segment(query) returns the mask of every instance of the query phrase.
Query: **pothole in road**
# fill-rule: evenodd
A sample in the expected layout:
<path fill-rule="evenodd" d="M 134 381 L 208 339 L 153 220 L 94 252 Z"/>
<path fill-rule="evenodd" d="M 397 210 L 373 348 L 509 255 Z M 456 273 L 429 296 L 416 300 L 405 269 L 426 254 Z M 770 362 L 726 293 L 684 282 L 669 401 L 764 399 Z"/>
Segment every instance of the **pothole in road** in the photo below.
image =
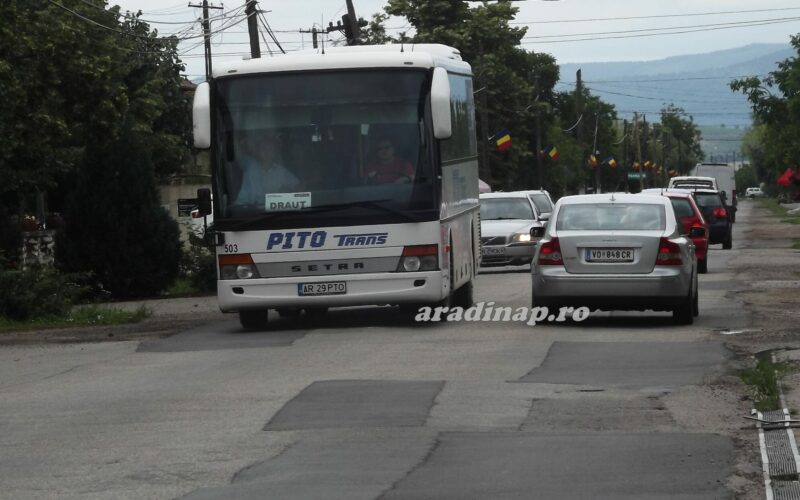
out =
<path fill-rule="evenodd" d="M 673 431 L 676 423 L 659 396 L 649 397 L 629 397 L 600 394 L 597 395 L 583 395 L 579 398 L 571 399 L 558 398 L 552 399 L 534 400 L 528 416 L 522 426 L 522 430 L 534 432 L 582 432 L 586 431 L 617 432 Z"/>
<path fill-rule="evenodd" d="M 543 363 L 518 380 L 523 382 L 584 385 L 598 387 L 639 388 L 664 388 L 703 383 L 704 377 L 713 372 L 721 372 L 723 363 L 732 355 L 721 342 L 559 342 L 553 343 Z"/>
<path fill-rule="evenodd" d="M 267 431 L 356 427 L 399 427 L 420 426 L 424 424 L 437 396 L 444 385 L 443 381 L 352 380 L 351 380 L 317 381 L 308 386 L 282 408 L 263 428 Z"/>

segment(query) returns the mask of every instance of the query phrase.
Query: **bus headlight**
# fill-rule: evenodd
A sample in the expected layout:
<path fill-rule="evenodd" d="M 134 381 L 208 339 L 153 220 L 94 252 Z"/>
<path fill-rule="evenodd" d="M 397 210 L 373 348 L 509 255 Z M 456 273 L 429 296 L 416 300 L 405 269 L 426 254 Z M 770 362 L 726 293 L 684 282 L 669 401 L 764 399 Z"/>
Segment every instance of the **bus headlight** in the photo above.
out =
<path fill-rule="evenodd" d="M 249 254 L 239 254 L 237 255 L 225 255 L 219 256 L 220 280 L 226 280 L 248 279 L 260 278 L 256 265 Z"/>
<path fill-rule="evenodd" d="M 429 271 L 438 269 L 438 245 L 417 245 L 415 246 L 407 246 L 405 247 L 396 272 L 406 272 Z"/>

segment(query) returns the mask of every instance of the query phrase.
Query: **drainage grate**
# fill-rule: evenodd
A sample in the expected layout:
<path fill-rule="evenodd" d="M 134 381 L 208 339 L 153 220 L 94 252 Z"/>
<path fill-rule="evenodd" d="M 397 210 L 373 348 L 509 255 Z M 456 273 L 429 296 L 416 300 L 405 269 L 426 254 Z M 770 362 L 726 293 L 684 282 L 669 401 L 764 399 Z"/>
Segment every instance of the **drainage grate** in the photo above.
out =
<path fill-rule="evenodd" d="M 794 453 L 789 437 L 785 429 L 769 431 L 764 431 L 765 445 L 769 459 L 769 474 L 771 478 L 790 479 L 797 479 L 797 471 Z"/>
<path fill-rule="evenodd" d="M 774 500 L 800 500 L 800 482 L 796 481 L 773 481 L 772 484 L 773 496 Z"/>

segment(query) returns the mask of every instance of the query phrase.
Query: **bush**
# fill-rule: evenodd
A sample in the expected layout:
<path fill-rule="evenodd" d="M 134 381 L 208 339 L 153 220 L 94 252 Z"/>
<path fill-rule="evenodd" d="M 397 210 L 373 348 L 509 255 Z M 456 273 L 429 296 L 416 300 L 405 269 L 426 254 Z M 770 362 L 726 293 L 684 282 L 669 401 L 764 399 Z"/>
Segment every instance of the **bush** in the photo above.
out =
<path fill-rule="evenodd" d="M 174 282 L 178 274 L 181 249 L 177 224 L 161 206 L 155 184 L 151 151 L 146 141 L 127 128 L 119 138 L 108 144 L 87 146 L 84 163 L 78 172 L 76 188 L 68 199 L 64 213 L 65 225 L 57 244 L 57 260 L 60 267 L 69 272 L 91 273 L 102 287 L 118 299 L 155 296 Z"/>
<path fill-rule="evenodd" d="M 34 318 L 62 316 L 67 314 L 70 310 L 74 300 L 82 293 L 82 288 L 75 283 L 72 276 L 63 275 L 52 269 L 40 267 L 34 267 L 24 270 L 16 270 L 3 268 L 0 264 L 0 316 L 19 321 L 24 321 Z"/>
<path fill-rule="evenodd" d="M 188 278 L 193 288 L 198 292 L 204 293 L 211 292 L 216 292 L 217 286 L 217 278 L 216 259 L 214 250 L 210 248 L 200 239 L 193 235 L 189 236 L 190 246 L 189 250 L 184 253 L 181 268 L 182 274 Z"/>

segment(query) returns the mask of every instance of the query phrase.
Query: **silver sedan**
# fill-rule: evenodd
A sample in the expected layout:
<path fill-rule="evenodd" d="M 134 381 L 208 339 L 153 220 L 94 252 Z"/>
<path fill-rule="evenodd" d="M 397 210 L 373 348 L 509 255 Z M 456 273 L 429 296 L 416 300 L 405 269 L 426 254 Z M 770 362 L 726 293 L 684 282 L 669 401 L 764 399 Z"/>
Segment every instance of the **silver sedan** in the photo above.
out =
<path fill-rule="evenodd" d="M 563 197 L 557 202 L 548 225 L 543 229 L 532 228 L 532 237 L 543 236 L 537 247 L 532 265 L 532 305 L 554 308 L 565 306 L 586 306 L 594 309 L 613 310 L 643 310 L 672 311 L 676 323 L 691 324 L 698 314 L 697 267 L 694 245 L 677 221 L 669 199 L 665 197 L 614 193 Z"/>

